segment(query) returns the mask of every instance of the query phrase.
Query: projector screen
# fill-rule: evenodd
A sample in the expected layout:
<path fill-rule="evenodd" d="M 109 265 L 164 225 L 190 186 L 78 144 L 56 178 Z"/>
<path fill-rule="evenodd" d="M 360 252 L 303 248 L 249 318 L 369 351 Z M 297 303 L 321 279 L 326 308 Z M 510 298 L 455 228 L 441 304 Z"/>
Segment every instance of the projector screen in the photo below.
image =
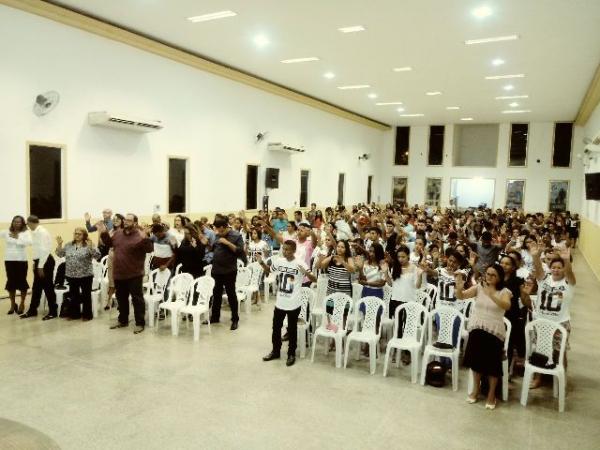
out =
<path fill-rule="evenodd" d="M 459 208 L 475 208 L 482 206 L 492 208 L 494 200 L 495 179 L 471 178 L 466 179 L 458 178 L 453 178 L 451 181 L 451 196 L 452 204 Z"/>

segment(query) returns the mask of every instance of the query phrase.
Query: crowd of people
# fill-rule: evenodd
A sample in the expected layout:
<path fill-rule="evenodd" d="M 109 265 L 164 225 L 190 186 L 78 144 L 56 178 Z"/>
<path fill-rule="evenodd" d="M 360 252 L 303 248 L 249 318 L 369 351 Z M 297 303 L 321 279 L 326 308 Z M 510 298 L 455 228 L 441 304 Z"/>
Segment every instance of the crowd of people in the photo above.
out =
<path fill-rule="evenodd" d="M 361 284 L 361 296 L 383 297 L 386 284 L 392 290 L 387 313 L 392 320 L 396 309 L 405 302 L 417 301 L 417 290 L 432 284 L 437 287 L 436 305 L 462 309 L 466 299 L 474 299 L 468 322 L 469 339 L 464 354 L 464 365 L 473 371 L 475 383 L 466 400 L 471 404 L 478 400 L 481 379 L 487 381 L 486 407 L 493 409 L 496 403 L 495 389 L 502 372 L 503 356 L 522 364 L 525 353 L 525 325 L 529 311 L 535 311 L 536 316 L 560 323 L 570 332 L 570 310 L 575 282 L 571 250 L 577 244 L 579 217 L 566 212 L 528 214 L 515 210 L 468 209 L 461 210 L 401 205 L 358 205 L 351 208 L 329 207 L 322 211 L 313 203 L 309 210 L 287 214 L 285 210 L 261 211 L 249 218 L 244 211 L 230 215 L 217 214 L 211 224 L 206 216 L 194 221 L 183 215 L 176 215 L 171 227 L 156 213 L 149 224 L 141 224 L 134 214 L 113 214 L 109 208 L 102 212 L 102 220 L 92 224 L 90 214 L 85 214 L 85 226 L 75 229 L 72 240 L 64 243 L 60 235 L 56 237 L 55 256 L 65 259 L 65 273 L 71 299 L 66 316 L 70 319 L 92 320 L 91 293 L 93 261 L 107 255 L 108 300 L 105 308 L 110 309 L 115 293 L 119 311 L 117 322 L 111 328 L 127 328 L 129 321 L 129 301 L 133 305 L 136 335 L 145 328 L 144 280 L 146 255 L 152 254 L 151 269 L 174 271 L 176 267 L 197 279 L 209 264 L 215 281 L 210 322 L 220 322 L 222 297 L 225 290 L 231 312 L 231 331 L 239 327 L 238 303 L 235 285 L 239 262 L 260 265 L 266 275 L 274 272 L 277 276 L 277 297 L 273 316 L 272 349 L 262 360 L 269 361 L 280 357 L 283 321 L 287 316 L 288 366 L 295 363 L 297 322 L 300 311 L 299 292 L 322 276 L 327 277 L 327 295 L 338 292 L 352 296 L 355 283 Z M 47 321 L 58 316 L 54 286 L 55 260 L 52 255 L 52 238 L 36 216 L 15 216 L 8 230 L 0 232 L 6 244 L 4 253 L 10 306 L 8 314 L 18 314 L 24 319 L 36 316 L 43 291 L 48 303 Z M 29 309 L 25 311 L 28 263 L 25 249 L 32 245 L 34 278 Z M 504 317 L 512 324 L 507 355 L 503 355 L 506 336 Z M 458 327 L 453 334 L 454 345 L 460 337 Z M 538 387 L 542 380 L 536 377 L 531 387 Z M 329 314 L 333 304 L 327 303 L 324 310 Z M 90 235 L 98 232 L 97 246 Z"/>

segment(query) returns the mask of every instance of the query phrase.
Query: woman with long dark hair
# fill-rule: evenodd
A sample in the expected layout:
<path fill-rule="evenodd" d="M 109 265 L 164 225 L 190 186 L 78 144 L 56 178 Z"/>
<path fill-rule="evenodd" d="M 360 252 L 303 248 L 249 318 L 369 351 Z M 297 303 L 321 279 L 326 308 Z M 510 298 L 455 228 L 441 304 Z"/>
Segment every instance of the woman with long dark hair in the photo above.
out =
<path fill-rule="evenodd" d="M 363 287 L 361 297 L 374 296 L 383 299 L 383 286 L 385 285 L 386 274 L 389 270 L 387 263 L 385 260 L 385 254 L 382 245 L 378 243 L 373 243 L 367 252 L 366 259 L 360 268 L 360 271 L 358 281 Z"/>
<path fill-rule="evenodd" d="M 189 224 L 183 227 L 184 237 L 179 247 L 175 250 L 176 260 L 176 265 L 181 264 L 181 272 L 191 274 L 194 279 L 203 276 L 203 260 L 205 252 L 205 245 L 201 242 L 198 231 L 194 225 Z"/>
<path fill-rule="evenodd" d="M 467 403 L 477 403 L 482 376 L 487 376 L 489 385 L 485 409 L 496 409 L 496 388 L 499 379 L 502 375 L 502 367 L 503 347 L 506 334 L 506 330 L 503 319 L 505 312 L 510 309 L 512 295 L 509 289 L 505 288 L 505 274 L 503 269 L 498 263 L 488 266 L 485 270 L 480 283 L 468 289 L 464 290 L 464 277 L 458 273 L 456 277 L 456 298 L 461 299 L 476 297 L 468 325 L 469 337 L 465 353 L 463 365 L 471 369 L 474 380 L 473 391 L 468 394 Z"/>
<path fill-rule="evenodd" d="M 22 216 L 15 216 L 12 220 L 9 229 L 0 231 L 0 238 L 4 239 L 6 243 L 4 256 L 6 273 L 7 277 L 6 288 L 9 294 L 11 306 L 7 314 L 23 314 L 25 306 L 25 300 L 29 286 L 26 278 L 28 269 L 27 255 L 25 249 L 32 243 L 31 236 L 27 228 L 25 220 Z M 18 309 L 16 303 L 16 290 L 20 291 L 21 300 Z"/>

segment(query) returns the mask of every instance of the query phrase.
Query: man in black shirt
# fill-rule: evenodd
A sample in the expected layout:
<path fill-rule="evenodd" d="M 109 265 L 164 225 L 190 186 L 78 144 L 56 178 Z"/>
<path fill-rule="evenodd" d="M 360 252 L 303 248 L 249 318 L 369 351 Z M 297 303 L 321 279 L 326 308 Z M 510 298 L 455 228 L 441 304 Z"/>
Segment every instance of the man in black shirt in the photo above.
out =
<path fill-rule="evenodd" d="M 228 224 L 227 219 L 222 217 L 217 217 L 214 222 L 214 226 L 217 237 L 213 249 L 214 254 L 212 262 L 212 267 L 211 274 L 215 281 L 211 319 L 211 323 L 218 323 L 220 319 L 220 312 L 223 292 L 223 288 L 225 289 L 231 311 L 231 330 L 237 330 L 239 320 L 238 311 L 238 303 L 235 286 L 237 271 L 237 259 L 239 258 L 246 263 L 243 239 L 240 233 L 231 229 Z"/>

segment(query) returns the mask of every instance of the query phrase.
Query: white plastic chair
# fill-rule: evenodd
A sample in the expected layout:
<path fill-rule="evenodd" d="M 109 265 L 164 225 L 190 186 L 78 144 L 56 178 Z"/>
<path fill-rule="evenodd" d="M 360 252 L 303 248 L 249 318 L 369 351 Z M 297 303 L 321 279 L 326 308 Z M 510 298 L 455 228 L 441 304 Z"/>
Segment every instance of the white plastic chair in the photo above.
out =
<path fill-rule="evenodd" d="M 257 296 L 257 304 L 259 300 L 258 295 L 260 289 L 260 283 L 264 272 L 263 268 L 256 262 L 249 265 L 248 267 L 251 271 L 251 275 L 249 283 L 246 288 L 246 292 L 249 300 L 246 306 L 246 311 L 249 312 L 251 311 L 251 302 L 255 293 Z"/>
<path fill-rule="evenodd" d="M 316 330 L 317 326 L 320 325 L 323 315 L 325 311 L 324 300 L 326 296 L 328 281 L 328 277 L 322 274 L 318 277 L 316 285 L 316 290 L 313 302 L 310 306 L 310 319 L 313 330 Z"/>
<path fill-rule="evenodd" d="M 174 275 L 179 275 L 181 273 L 182 267 L 182 263 L 178 263 L 180 264 L 176 264 L 178 265 L 176 266 Z"/>
<path fill-rule="evenodd" d="M 147 306 L 148 316 L 148 323 L 149 327 L 154 327 L 154 323 L 157 309 L 157 305 L 163 301 L 164 297 L 171 274 L 168 270 L 161 271 L 160 269 L 154 269 L 150 274 L 149 278 L 150 286 L 148 290 L 144 295 L 144 299 Z"/>
<path fill-rule="evenodd" d="M 508 398 L 509 376 L 508 353 L 507 355 L 512 326 L 511 322 L 507 318 L 503 318 L 506 330 L 506 335 L 503 346 L 504 354 L 503 353 L 502 366 L 503 373 L 502 378 L 502 400 L 507 402 Z M 469 396 L 473 390 L 473 377 L 472 370 L 469 370 L 468 377 L 468 385 L 467 392 Z M 466 349 L 466 343 L 465 346 Z"/>
<path fill-rule="evenodd" d="M 250 297 L 247 290 L 251 280 L 252 272 L 250 268 L 246 267 L 238 268 L 237 273 L 235 286 L 236 290 L 236 294 L 238 302 L 238 308 L 241 308 L 241 302 L 244 301 L 245 303 L 245 311 L 248 315 L 250 313 L 251 305 Z"/>
<path fill-rule="evenodd" d="M 384 362 L 383 377 L 387 376 L 388 365 L 390 354 L 392 350 L 405 350 L 410 352 L 411 356 L 411 382 L 416 383 L 418 379 L 418 374 L 420 363 L 420 355 L 424 340 L 425 332 L 425 327 L 428 322 L 428 308 L 419 302 L 409 302 L 401 305 L 396 309 L 394 316 L 394 326 L 393 337 L 387 344 Z M 403 310 L 406 315 L 402 337 L 398 338 L 398 332 L 400 324 L 400 315 Z M 397 355 L 397 360 L 399 365 L 400 358 Z M 429 299 L 427 293 L 423 294 Z"/>
<path fill-rule="evenodd" d="M 209 316 L 210 312 L 210 299 L 212 295 L 215 283 L 215 280 L 211 277 L 203 276 L 194 280 L 187 300 L 187 304 L 179 310 L 179 315 L 191 315 L 192 317 L 194 333 L 194 341 L 198 341 L 200 336 L 201 317 L 205 316 L 207 320 L 209 335 L 211 332 Z M 178 324 L 177 331 L 178 333 L 179 326 Z"/>
<path fill-rule="evenodd" d="M 65 283 L 64 288 L 58 288 L 54 287 L 55 297 L 56 295 L 57 311 L 57 315 L 61 314 L 61 309 L 63 301 L 64 295 L 65 293 L 69 292 L 68 283 L 65 278 Z M 56 278 L 59 266 L 65 262 L 65 258 L 61 258 L 57 257 L 55 260 L 55 264 L 53 276 L 53 286 L 56 281 Z M 44 292 L 42 292 L 42 297 L 40 303 L 42 305 L 43 310 L 48 310 L 47 299 Z"/>
<path fill-rule="evenodd" d="M 416 295 L 416 301 L 428 310 L 429 312 L 431 304 L 432 301 L 430 295 L 426 292 L 421 290 L 417 290 Z"/>
<path fill-rule="evenodd" d="M 426 291 L 430 298 L 430 308 L 435 307 L 438 296 L 438 286 L 429 282 L 425 287 L 425 291 Z"/>
<path fill-rule="evenodd" d="M 298 296 L 301 303 L 301 310 L 298 318 L 297 331 L 297 344 L 299 348 L 301 358 L 305 358 L 306 354 L 306 348 L 310 325 L 310 321 L 309 312 L 310 306 L 314 301 L 314 297 L 315 295 L 312 289 L 307 287 L 301 287 Z M 309 338 L 308 341 L 310 343 Z"/>
<path fill-rule="evenodd" d="M 203 271 L 205 276 L 211 276 L 212 268 L 212 264 L 207 264 L 209 265 L 204 266 Z"/>
<path fill-rule="evenodd" d="M 520 403 L 526 407 L 528 396 L 530 383 L 534 373 L 544 374 L 553 376 L 553 393 L 554 397 L 558 397 L 558 406 L 559 412 L 564 412 L 565 402 L 566 381 L 564 363 L 567 338 L 567 329 L 559 323 L 553 322 L 546 319 L 535 319 L 526 325 L 525 330 L 526 345 L 525 360 L 525 366 Z M 548 364 L 556 364 L 554 368 L 544 368 L 533 365 L 529 361 L 530 356 L 534 351 L 547 357 L 548 359 Z M 553 345 L 555 333 L 560 333 L 560 348 L 558 357 L 558 361 L 554 361 L 554 347 Z M 532 334 L 535 334 L 535 343 L 532 343 Z"/>
<path fill-rule="evenodd" d="M 352 282 L 352 308 L 354 311 L 356 307 L 357 308 L 362 296 L 363 285 L 357 282 Z M 352 314 L 347 317 L 347 329 L 350 330 L 355 329 L 357 326 L 356 320 L 360 320 L 360 316 Z"/>
<path fill-rule="evenodd" d="M 240 259 L 237 259 L 237 267 L 238 269 L 242 268 L 246 267 L 245 266 L 244 262 Z"/>
<path fill-rule="evenodd" d="M 100 260 L 100 262 L 102 269 L 100 285 L 100 299 L 106 301 L 107 301 L 109 284 L 108 275 L 108 261 L 109 255 L 104 255 Z"/>
<path fill-rule="evenodd" d="M 463 314 L 465 318 L 464 328 L 461 331 L 460 336 L 463 340 L 462 348 L 465 349 L 468 343 L 469 337 L 469 333 L 467 330 L 469 319 L 473 309 L 474 305 L 474 300 L 475 299 L 472 298 L 461 301 L 462 303 L 459 308 Z"/>
<path fill-rule="evenodd" d="M 187 304 L 188 297 L 190 293 L 190 289 L 194 281 L 192 275 L 187 273 L 182 273 L 172 277 L 169 283 L 169 297 L 166 301 L 159 304 L 159 311 L 164 310 L 166 315 L 169 311 L 171 314 L 171 327 L 172 335 L 176 336 L 178 332 L 178 322 L 179 310 Z"/>
<path fill-rule="evenodd" d="M 428 342 L 425 347 L 421 371 L 421 385 L 425 384 L 426 367 L 429 362 L 431 357 L 446 357 L 451 359 L 452 363 L 452 383 L 454 392 L 458 390 L 458 379 L 459 365 L 458 361 L 461 345 L 460 332 L 464 327 L 464 316 L 460 311 L 452 307 L 445 306 L 441 306 L 432 310 L 428 318 L 427 336 Z M 439 316 L 439 327 L 437 335 L 437 342 L 453 346 L 453 331 L 455 319 L 459 319 L 459 338 L 455 347 L 447 349 L 439 348 L 434 346 L 433 335 L 433 323 L 436 319 Z"/>
<path fill-rule="evenodd" d="M 347 364 L 350 346 L 351 342 L 364 343 L 369 344 L 370 373 L 374 374 L 376 370 L 377 349 L 377 345 L 381 336 L 382 320 L 386 313 L 385 304 L 383 300 L 377 297 L 372 296 L 362 297 L 354 309 L 354 313 L 356 328 L 347 336 L 346 341 L 344 364 L 345 369 Z M 360 309 L 363 304 L 365 308 L 363 320 L 361 322 L 359 315 L 361 315 Z M 357 360 L 359 359 L 360 349 L 360 345 L 357 348 Z M 378 315 L 381 317 L 378 325 L 377 320 Z"/>
<path fill-rule="evenodd" d="M 336 368 L 342 368 L 342 348 L 343 340 L 346 335 L 346 327 L 344 323 L 344 312 L 346 308 L 350 308 L 348 315 L 352 313 L 351 309 L 352 301 L 351 297 L 346 294 L 337 292 L 325 297 L 323 304 L 325 305 L 328 300 L 333 300 L 333 314 L 330 315 L 330 324 L 338 330 L 327 328 L 328 322 L 324 317 L 319 327 L 314 332 L 312 347 L 311 362 L 314 362 L 314 357 L 316 346 L 316 341 L 319 336 L 327 338 L 334 339 L 336 354 Z M 326 315 L 326 311 L 323 311 L 322 315 Z M 326 346 L 326 355 L 328 350 Z"/>
<path fill-rule="evenodd" d="M 93 317 L 97 318 L 99 314 L 101 299 L 101 290 L 103 271 L 103 265 L 96 261 L 92 261 L 93 269 L 93 277 L 91 294 L 92 304 L 92 309 Z"/>

